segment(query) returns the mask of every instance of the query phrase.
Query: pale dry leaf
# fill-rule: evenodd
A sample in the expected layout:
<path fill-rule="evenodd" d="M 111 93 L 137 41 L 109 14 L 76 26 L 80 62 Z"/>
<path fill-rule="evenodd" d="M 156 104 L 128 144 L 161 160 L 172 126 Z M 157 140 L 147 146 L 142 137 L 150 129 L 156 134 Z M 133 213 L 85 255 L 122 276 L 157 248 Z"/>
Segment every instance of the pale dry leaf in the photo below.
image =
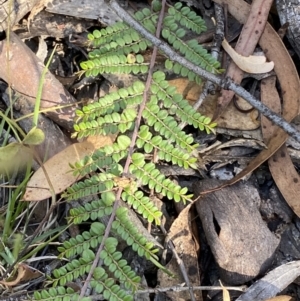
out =
<path fill-rule="evenodd" d="M 251 56 L 246 57 L 239 54 L 230 46 L 226 39 L 224 39 L 222 43 L 222 45 L 224 49 L 229 55 L 238 67 L 242 70 L 249 73 L 257 74 L 269 72 L 273 70 L 274 66 L 274 62 L 266 62 L 266 57 L 264 56 Z"/>
<path fill-rule="evenodd" d="M 70 164 L 74 165 L 78 161 L 84 158 L 85 156 L 90 155 L 97 149 L 106 145 L 111 145 L 116 137 L 111 135 L 112 136 L 90 136 L 87 140 L 69 146 L 54 156 L 44 163 L 44 168 L 46 171 L 53 187 L 55 194 L 59 194 L 75 182 L 81 179 L 80 175 L 75 177 L 71 171 Z M 39 201 L 51 197 L 51 190 L 49 184 L 42 168 L 39 168 L 33 175 L 28 183 L 23 199 L 25 201 Z"/>

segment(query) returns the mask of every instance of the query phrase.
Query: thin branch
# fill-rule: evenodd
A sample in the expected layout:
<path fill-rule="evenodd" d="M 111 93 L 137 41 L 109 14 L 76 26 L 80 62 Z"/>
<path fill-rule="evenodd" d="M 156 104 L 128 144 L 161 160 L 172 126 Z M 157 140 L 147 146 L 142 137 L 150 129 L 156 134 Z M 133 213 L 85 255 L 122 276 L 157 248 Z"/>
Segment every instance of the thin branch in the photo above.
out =
<path fill-rule="evenodd" d="M 179 292 L 188 290 L 189 288 L 185 286 L 171 286 L 173 287 L 157 288 L 141 290 L 138 290 L 135 294 L 153 293 L 164 292 L 168 292 L 170 291 L 175 292 Z M 231 287 L 223 286 L 225 287 L 217 286 L 194 286 L 193 289 L 196 290 L 221 290 L 224 288 L 228 290 L 240 291 L 245 292 L 247 288 L 247 286 L 243 285 L 244 286 Z"/>
<path fill-rule="evenodd" d="M 195 65 L 189 61 L 179 55 L 169 47 L 169 45 L 165 43 L 151 34 L 132 17 L 120 6 L 116 0 L 111 0 L 109 4 L 112 9 L 114 9 L 118 16 L 147 39 L 160 50 L 164 52 L 172 61 L 175 61 L 184 66 L 198 75 L 218 85 L 224 89 L 231 90 L 244 99 L 275 124 L 280 127 L 297 141 L 300 142 L 300 133 L 291 125 L 284 119 L 272 111 L 266 106 L 239 85 L 235 84 L 231 79 L 227 78 L 223 79 L 216 75 L 212 74 L 198 66 Z"/>

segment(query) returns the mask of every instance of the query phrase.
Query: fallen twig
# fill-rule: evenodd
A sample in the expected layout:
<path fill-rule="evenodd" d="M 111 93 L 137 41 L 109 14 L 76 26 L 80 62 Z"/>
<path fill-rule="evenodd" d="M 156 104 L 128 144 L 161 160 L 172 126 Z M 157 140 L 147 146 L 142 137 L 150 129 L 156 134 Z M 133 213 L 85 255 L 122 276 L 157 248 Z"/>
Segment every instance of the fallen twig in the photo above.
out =
<path fill-rule="evenodd" d="M 135 294 L 153 293 L 164 292 L 170 292 L 168 291 L 178 292 L 185 291 L 189 289 L 189 287 L 183 286 L 171 286 L 173 287 L 157 288 L 141 290 L 138 290 Z M 220 286 L 195 286 L 194 285 L 193 290 L 221 290 L 224 289 Z M 247 288 L 247 286 L 243 285 L 244 286 L 230 287 L 223 287 L 226 288 L 228 290 L 232 290 L 245 292 Z"/>

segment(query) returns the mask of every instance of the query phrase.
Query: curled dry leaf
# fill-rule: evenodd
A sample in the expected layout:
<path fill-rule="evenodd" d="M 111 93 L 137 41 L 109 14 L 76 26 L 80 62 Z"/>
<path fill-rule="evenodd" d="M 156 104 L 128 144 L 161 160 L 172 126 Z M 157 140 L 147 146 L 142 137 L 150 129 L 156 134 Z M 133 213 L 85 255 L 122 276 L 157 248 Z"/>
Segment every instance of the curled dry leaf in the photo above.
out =
<path fill-rule="evenodd" d="M 69 146 L 51 158 L 44 164 L 44 168 L 46 171 L 53 187 L 55 195 L 63 191 L 75 182 L 80 180 L 81 176 L 74 176 L 71 171 L 70 164 L 74 164 L 78 161 L 82 159 L 87 155 L 91 155 L 95 150 L 106 145 L 111 145 L 114 140 L 114 136 L 90 136 L 87 140 Z M 51 197 L 51 190 L 43 169 L 39 168 L 33 175 L 28 183 L 23 199 L 25 201 L 39 201 Z"/>
<path fill-rule="evenodd" d="M 242 70 L 249 73 L 257 74 L 270 72 L 274 67 L 274 62 L 266 62 L 266 57 L 264 56 L 250 56 L 246 57 L 239 54 L 230 46 L 228 42 L 227 42 L 225 38 L 222 43 L 222 45 L 225 50 L 229 55 L 238 67 Z"/>
<path fill-rule="evenodd" d="M 18 267 L 18 272 L 17 277 L 13 280 L 9 281 L 3 280 L 0 281 L 0 283 L 6 286 L 7 287 L 12 287 L 18 285 L 22 282 L 24 281 L 28 281 L 39 277 L 44 275 L 37 270 L 34 270 L 27 265 L 23 263 L 20 263 Z"/>

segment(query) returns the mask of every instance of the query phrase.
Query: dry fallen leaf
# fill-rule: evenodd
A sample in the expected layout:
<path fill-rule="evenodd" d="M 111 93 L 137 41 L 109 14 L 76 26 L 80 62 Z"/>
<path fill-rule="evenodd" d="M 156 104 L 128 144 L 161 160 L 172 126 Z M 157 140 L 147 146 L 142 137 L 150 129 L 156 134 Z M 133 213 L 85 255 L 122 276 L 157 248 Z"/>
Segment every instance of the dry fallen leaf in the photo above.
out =
<path fill-rule="evenodd" d="M 36 56 L 26 44 L 13 32 L 11 32 L 9 44 L 7 40 L 0 41 L 0 60 L 3 64 L 2 68 L 0 68 L 0 78 L 1 78 L 12 85 L 16 91 L 25 96 L 33 106 L 34 106 L 42 72 L 44 68 L 44 64 L 38 60 Z M 58 110 L 52 110 L 47 112 L 46 115 L 51 119 L 64 128 L 71 131 L 73 130 L 75 111 L 77 107 L 76 100 L 50 72 L 47 72 L 45 76 L 41 101 L 41 109 L 45 109 L 70 104 L 74 104 L 66 108 L 62 108 Z M 40 1 L 24 1 L 28 4 L 27 2 L 42 2 Z M 6 57 L 9 52 L 9 59 Z M 6 71 L 10 69 L 10 73 Z"/>
<path fill-rule="evenodd" d="M 228 42 L 227 42 L 225 38 L 222 43 L 222 45 L 224 49 L 229 55 L 238 67 L 242 70 L 249 73 L 255 74 L 266 73 L 271 71 L 274 67 L 274 62 L 266 62 L 266 57 L 264 56 L 250 56 L 246 57 L 239 54 L 230 46 Z"/>
<path fill-rule="evenodd" d="M 287 150 L 286 145 L 283 145 L 268 161 L 270 171 L 275 182 L 281 193 L 289 205 L 298 216 L 300 216 L 300 203 L 298 199 L 300 188 L 300 177 L 296 170 Z M 280 98 L 276 89 L 276 77 L 270 77 L 262 81 L 261 88 L 261 101 L 275 112 L 279 114 L 281 110 L 281 103 Z M 263 116 L 261 120 L 262 126 L 262 133 L 266 143 L 278 129 L 273 123 Z"/>
<path fill-rule="evenodd" d="M 20 263 L 18 267 L 18 274 L 16 278 L 14 280 L 10 281 L 1 280 L 0 283 L 8 287 L 12 287 L 20 284 L 21 282 L 31 280 L 39 277 L 43 275 L 43 274 L 36 270 L 34 270 L 27 265 L 23 263 Z"/>
<path fill-rule="evenodd" d="M 70 164 L 74 164 L 97 149 L 103 146 L 112 144 L 114 140 L 114 136 L 91 136 L 87 140 L 69 146 L 54 156 L 44 163 L 44 167 L 52 184 L 55 194 L 61 193 L 63 191 L 68 187 L 81 178 L 80 176 L 74 176 L 71 171 Z M 25 201 L 39 201 L 51 197 L 51 190 L 49 184 L 42 168 L 39 168 L 33 175 L 28 183 L 23 199 Z"/>

